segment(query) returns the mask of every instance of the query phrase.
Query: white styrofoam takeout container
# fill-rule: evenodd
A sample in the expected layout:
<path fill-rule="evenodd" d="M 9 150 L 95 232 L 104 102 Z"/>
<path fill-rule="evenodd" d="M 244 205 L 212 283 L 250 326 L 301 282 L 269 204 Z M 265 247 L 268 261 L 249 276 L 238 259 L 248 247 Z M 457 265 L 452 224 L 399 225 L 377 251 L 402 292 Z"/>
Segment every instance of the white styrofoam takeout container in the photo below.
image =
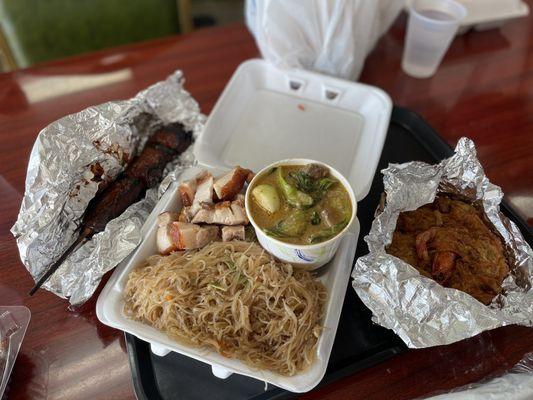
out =
<path fill-rule="evenodd" d="M 294 159 L 281 160 L 264 167 L 261 171 L 255 173 L 257 174 L 250 183 L 250 189 L 254 188 L 258 180 L 274 167 L 286 165 L 306 165 L 312 163 L 318 163 L 328 168 L 331 175 L 339 181 L 346 189 L 349 195 L 352 208 L 352 215 L 347 225 L 339 232 L 327 240 L 318 243 L 310 244 L 295 244 L 284 242 L 266 234 L 256 223 L 250 210 L 250 202 L 254 201 L 251 194 L 252 190 L 247 190 L 245 198 L 246 213 L 255 231 L 258 240 L 262 247 L 279 259 L 294 264 L 298 264 L 308 270 L 314 270 L 319 268 L 324 265 L 332 259 L 338 248 L 344 235 L 349 232 L 355 218 L 357 210 L 357 203 L 351 186 L 343 176 L 331 166 L 316 160 L 302 159 Z"/>
<path fill-rule="evenodd" d="M 374 87 L 300 70 L 281 70 L 262 60 L 249 60 L 239 67 L 221 95 L 207 122 L 204 130 L 195 143 L 194 151 L 200 166 L 191 168 L 183 174 L 182 180 L 190 179 L 205 167 L 216 174 L 238 165 L 257 171 L 277 160 L 291 158 L 305 158 L 319 160 L 332 166 L 345 176 L 353 188 L 357 200 L 364 198 L 368 192 L 379 160 L 386 135 L 392 107 L 391 100 L 383 91 Z M 163 211 L 178 211 L 181 207 L 177 184 L 173 184 L 160 200 L 142 228 L 143 240 L 139 247 L 117 267 L 98 298 L 96 309 L 98 318 L 105 324 L 126 331 L 151 344 L 152 353 L 162 356 L 174 351 L 210 364 L 215 375 L 223 379 L 235 373 L 263 380 L 293 392 L 309 391 L 320 382 L 325 373 L 332 347 L 352 266 L 359 230 L 357 218 L 331 261 L 318 271 L 318 276 L 328 290 L 322 334 L 318 342 L 315 362 L 303 372 L 291 377 L 285 377 L 269 371 L 252 369 L 236 359 L 226 358 L 211 350 L 186 346 L 176 342 L 150 326 L 129 319 L 123 314 L 124 301 L 122 295 L 129 271 L 151 255 L 156 254 L 156 216 Z"/>

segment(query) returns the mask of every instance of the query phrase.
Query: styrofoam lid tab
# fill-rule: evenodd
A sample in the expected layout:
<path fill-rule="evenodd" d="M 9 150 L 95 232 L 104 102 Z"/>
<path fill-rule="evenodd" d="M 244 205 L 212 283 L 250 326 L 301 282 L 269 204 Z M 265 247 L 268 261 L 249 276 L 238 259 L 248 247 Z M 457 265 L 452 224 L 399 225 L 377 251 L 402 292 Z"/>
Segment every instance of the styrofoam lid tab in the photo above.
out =
<path fill-rule="evenodd" d="M 357 200 L 364 198 L 368 193 L 381 153 L 389 122 L 392 105 L 389 96 L 378 88 L 305 71 L 281 70 L 262 60 L 251 60 L 242 64 L 235 73 L 218 101 L 207 122 L 205 129 L 195 144 L 195 153 L 199 163 L 212 167 L 229 167 L 241 165 L 256 171 L 275 161 L 290 158 L 306 158 L 319 160 L 333 166 L 346 177 L 353 187 Z"/>

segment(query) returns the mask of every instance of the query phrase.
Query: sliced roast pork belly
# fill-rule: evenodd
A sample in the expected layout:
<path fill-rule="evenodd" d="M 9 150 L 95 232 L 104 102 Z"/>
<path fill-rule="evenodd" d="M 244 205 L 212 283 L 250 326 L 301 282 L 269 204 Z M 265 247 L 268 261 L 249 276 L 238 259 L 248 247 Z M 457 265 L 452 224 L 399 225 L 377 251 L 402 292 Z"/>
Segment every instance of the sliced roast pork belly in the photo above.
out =
<path fill-rule="evenodd" d="M 243 225 L 245 225 L 249 224 L 249 220 L 246 214 L 245 207 L 245 198 L 244 194 L 240 193 L 236 195 L 235 200 L 231 202 L 231 208 L 233 212 L 236 217 L 243 220 Z"/>
<path fill-rule="evenodd" d="M 193 202 L 190 209 L 190 215 L 193 216 L 204 206 L 213 204 L 213 176 L 209 172 L 205 171 L 196 179 L 197 185 L 196 191 Z"/>
<path fill-rule="evenodd" d="M 179 213 L 169 212 L 168 211 L 162 213 L 157 216 L 157 225 L 160 227 L 164 226 L 174 221 L 177 221 L 179 217 Z"/>
<path fill-rule="evenodd" d="M 192 205 L 197 186 L 196 182 L 196 178 L 181 183 L 178 188 L 178 190 L 182 203 L 182 207 L 190 206 Z"/>
<path fill-rule="evenodd" d="M 193 215 L 191 215 L 191 207 L 183 207 L 179 214 L 178 218 L 177 220 L 181 222 L 191 222 Z"/>
<path fill-rule="evenodd" d="M 203 207 L 196 213 L 192 219 L 192 223 L 201 223 L 227 225 L 245 225 L 249 223 L 244 207 L 244 202 L 240 199 L 231 202 L 227 201 L 217 203 L 209 207 Z"/>
<path fill-rule="evenodd" d="M 240 240 L 244 241 L 245 239 L 245 228 L 242 224 L 237 226 L 226 226 L 222 227 L 221 231 L 222 233 L 222 240 L 223 242 L 227 242 L 233 240 Z"/>
<path fill-rule="evenodd" d="M 246 183 L 247 181 L 248 185 L 255 176 L 255 173 L 253 171 L 249 170 L 247 170 L 248 172 L 248 174 L 246 178 Z"/>
<path fill-rule="evenodd" d="M 215 226 L 200 226 L 195 224 L 179 222 L 173 222 L 171 230 L 173 242 L 179 250 L 202 248 L 211 242 L 217 240 L 219 233 L 219 227 Z"/>
<path fill-rule="evenodd" d="M 171 212 L 165 212 L 158 215 L 157 220 L 158 229 L 156 239 L 156 243 L 158 250 L 161 254 L 168 254 L 172 251 L 176 250 L 176 246 L 174 244 L 172 240 L 171 230 L 172 222 L 178 220 L 179 214 Z"/>
<path fill-rule="evenodd" d="M 217 178 L 214 183 L 214 190 L 219 200 L 233 200 L 236 195 L 241 191 L 250 174 L 253 174 L 250 170 L 241 168 L 239 165 L 227 173 Z"/>
<path fill-rule="evenodd" d="M 198 174 L 195 178 L 183 182 L 179 185 L 178 189 L 182 202 L 182 206 L 192 206 L 195 202 L 199 204 L 203 202 L 211 204 L 213 201 L 213 178 L 212 174 L 205 170 Z"/>
<path fill-rule="evenodd" d="M 157 231 L 156 242 L 157 248 L 159 253 L 165 255 L 170 253 L 173 251 L 177 250 L 177 248 L 173 241 L 172 236 L 172 223 L 161 226 L 159 226 Z"/>
<path fill-rule="evenodd" d="M 157 237 L 157 243 L 158 251 L 163 254 L 168 254 L 173 251 L 178 250 L 184 250 L 201 248 L 209 243 L 218 239 L 219 233 L 219 228 L 216 226 L 201 226 L 194 224 L 176 221 L 175 221 L 158 228 Z"/>

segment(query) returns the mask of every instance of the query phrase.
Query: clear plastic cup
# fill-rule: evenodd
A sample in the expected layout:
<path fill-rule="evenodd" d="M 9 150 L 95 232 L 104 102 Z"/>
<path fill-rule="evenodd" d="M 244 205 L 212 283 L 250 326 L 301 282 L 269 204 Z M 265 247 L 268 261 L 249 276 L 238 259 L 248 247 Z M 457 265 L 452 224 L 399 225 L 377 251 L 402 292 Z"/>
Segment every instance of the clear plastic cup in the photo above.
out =
<path fill-rule="evenodd" d="M 467 9 L 461 4 L 452 0 L 414 0 L 411 5 L 402 61 L 402 68 L 404 72 L 413 77 L 420 78 L 426 78 L 432 76 L 436 71 L 458 29 L 460 21 L 467 16 Z"/>

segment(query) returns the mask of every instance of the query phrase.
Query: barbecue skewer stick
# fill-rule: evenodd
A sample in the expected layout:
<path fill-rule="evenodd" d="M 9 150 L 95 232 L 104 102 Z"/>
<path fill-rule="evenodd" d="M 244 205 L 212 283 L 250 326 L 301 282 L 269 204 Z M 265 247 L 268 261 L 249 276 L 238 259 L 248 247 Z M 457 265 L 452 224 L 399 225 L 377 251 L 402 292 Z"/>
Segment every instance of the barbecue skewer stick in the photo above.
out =
<path fill-rule="evenodd" d="M 95 234 L 103 231 L 109 221 L 121 215 L 124 210 L 144 195 L 146 187 L 139 179 L 124 177 L 119 179 L 105 189 L 101 196 L 94 203 L 90 204 L 84 216 L 80 235 L 76 240 L 62 255 L 58 260 L 51 264 L 29 293 L 29 295 L 33 295 L 42 285 L 59 267 L 72 252 L 80 245 L 91 238 Z"/>
<path fill-rule="evenodd" d="M 152 135 L 140 155 L 133 160 L 121 177 L 108 186 L 103 192 L 90 203 L 81 226 L 81 233 L 74 243 L 53 263 L 39 279 L 28 295 L 33 295 L 50 277 L 78 246 L 90 239 L 93 235 L 104 230 L 108 222 L 118 217 L 131 205 L 143 197 L 146 189 L 155 186 L 161 179 L 164 168 L 171 159 L 184 151 L 190 144 L 192 140 L 191 134 L 185 131 L 181 124 L 177 123 L 165 127 Z"/>
<path fill-rule="evenodd" d="M 84 231 L 78 237 L 70 246 L 61 256 L 61 257 L 52 264 L 39 279 L 34 286 L 28 293 L 31 296 L 42 286 L 59 267 L 70 254 L 76 249 L 80 246 L 87 241 L 90 235 Z"/>

